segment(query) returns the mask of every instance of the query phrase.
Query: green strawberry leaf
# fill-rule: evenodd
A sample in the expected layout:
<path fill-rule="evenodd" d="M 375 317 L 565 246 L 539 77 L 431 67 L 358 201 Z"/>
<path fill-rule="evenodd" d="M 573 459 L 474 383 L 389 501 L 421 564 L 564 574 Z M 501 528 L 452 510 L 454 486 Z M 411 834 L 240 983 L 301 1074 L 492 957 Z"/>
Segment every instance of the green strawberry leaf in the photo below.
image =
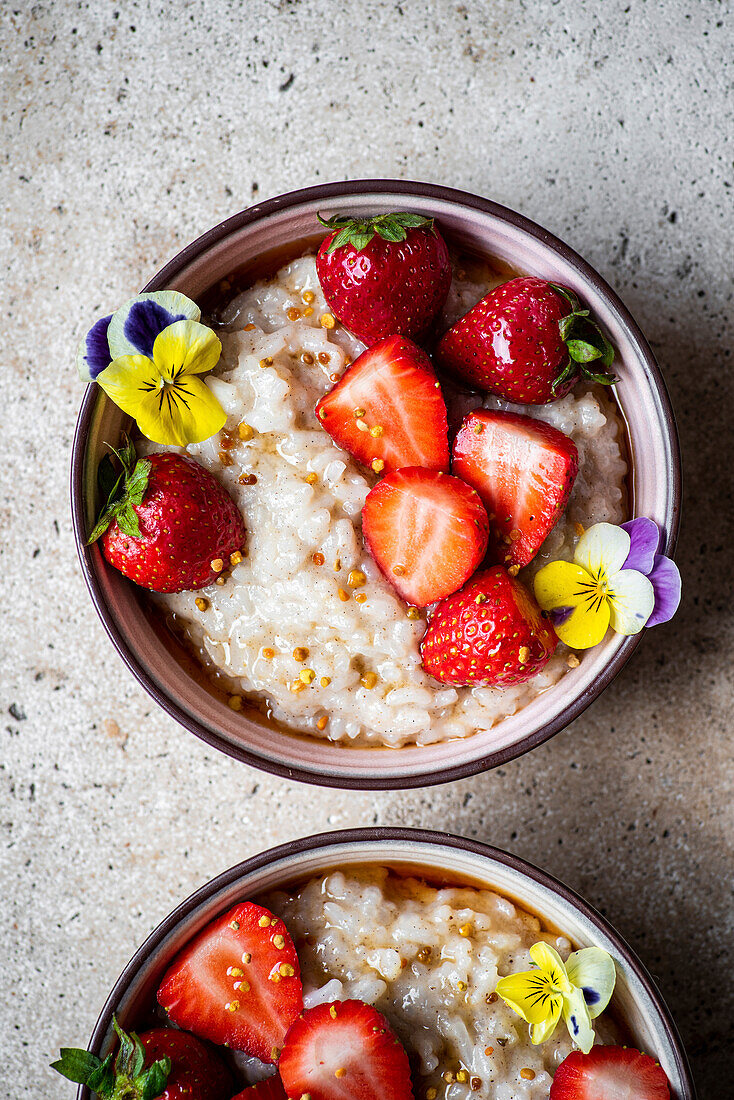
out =
<path fill-rule="evenodd" d="M 152 468 L 152 463 L 147 459 L 141 459 L 136 464 L 131 475 L 127 480 L 126 485 L 126 495 L 130 503 L 138 505 L 141 503 L 148 484 L 149 475 Z"/>
<path fill-rule="evenodd" d="M 123 533 L 129 536 L 138 538 L 142 537 L 137 516 L 130 504 L 123 503 L 116 513 L 115 518 L 120 529 Z"/>
<path fill-rule="evenodd" d="M 59 1059 L 51 1064 L 51 1068 L 72 1082 L 80 1084 L 87 1084 L 91 1076 L 98 1071 L 103 1064 L 97 1056 L 85 1050 L 78 1048 L 61 1048 Z"/>
<path fill-rule="evenodd" d="M 563 384 L 570 377 L 577 372 L 577 365 L 570 357 L 565 366 L 554 380 L 551 388 L 553 392 Z"/>
<path fill-rule="evenodd" d="M 384 223 L 376 226 L 376 231 L 381 238 L 389 242 L 399 242 L 404 240 L 407 235 L 406 229 L 399 224 L 391 223 Z"/>
<path fill-rule="evenodd" d="M 129 1034 L 122 1030 L 113 1017 L 113 1027 L 120 1043 L 116 1056 L 111 1054 L 103 1061 L 88 1051 L 75 1048 L 62 1048 L 60 1059 L 50 1065 L 54 1070 L 75 1083 L 85 1085 L 102 1100 L 157 1100 L 165 1089 L 171 1069 L 171 1061 L 168 1057 L 158 1060 L 145 1069 L 145 1049 L 140 1039 L 134 1032 Z"/>
<path fill-rule="evenodd" d="M 115 1083 L 115 1072 L 113 1062 L 114 1055 L 110 1054 L 89 1077 L 86 1083 L 89 1088 L 101 1097 L 112 1096 Z"/>
<path fill-rule="evenodd" d="M 435 235 L 436 231 L 433 218 L 406 212 L 393 212 L 369 218 L 352 218 L 342 215 L 335 215 L 327 219 L 318 214 L 317 218 L 324 227 L 336 233 L 326 250 L 329 255 L 348 244 L 352 245 L 355 250 L 360 251 L 366 247 L 376 234 L 389 243 L 398 243 L 405 239 L 409 228 L 425 228 Z"/>
<path fill-rule="evenodd" d="M 586 341 L 578 339 L 569 339 L 566 342 L 571 358 L 576 362 L 581 363 L 586 363 L 601 357 L 602 351 L 597 347 Z"/>
<path fill-rule="evenodd" d="M 171 1059 L 166 1057 L 153 1063 L 136 1083 L 140 1090 L 140 1100 L 157 1100 L 164 1090 L 171 1070 Z"/>
<path fill-rule="evenodd" d="M 109 494 L 87 540 L 86 545 L 92 545 L 108 528 L 115 520 L 125 533 L 133 537 L 141 537 L 138 519 L 133 507 L 141 504 L 147 489 L 152 464 L 148 458 L 137 460 L 135 446 L 125 434 L 119 450 L 108 444 L 111 453 L 116 457 L 122 468 L 111 487 Z M 106 455 L 101 461 L 98 473 L 98 482 L 106 486 L 111 484 L 111 478 L 115 471 L 110 455 Z"/>
<path fill-rule="evenodd" d="M 116 471 L 109 452 L 102 459 L 98 468 L 97 480 L 100 497 L 104 500 L 108 502 L 119 485 L 122 475 Z"/>

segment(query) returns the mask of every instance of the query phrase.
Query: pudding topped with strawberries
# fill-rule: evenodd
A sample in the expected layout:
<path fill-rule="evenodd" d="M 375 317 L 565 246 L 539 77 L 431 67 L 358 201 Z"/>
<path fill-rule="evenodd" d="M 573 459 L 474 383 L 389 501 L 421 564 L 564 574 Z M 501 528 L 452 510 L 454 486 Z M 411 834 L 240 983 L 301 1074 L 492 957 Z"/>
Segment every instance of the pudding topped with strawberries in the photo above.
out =
<path fill-rule="evenodd" d="M 222 350 L 202 388 L 219 409 L 218 430 L 177 450 L 208 472 L 227 493 L 243 522 L 234 536 L 195 547 L 203 581 L 169 579 L 154 598 L 170 624 L 226 693 L 233 710 L 256 705 L 290 729 L 344 744 L 398 747 L 461 738 L 491 728 L 558 683 L 581 659 L 558 640 L 555 617 L 540 608 L 533 593 L 534 575 L 554 559 L 569 561 L 586 528 L 625 521 L 627 460 L 622 419 L 609 384 L 613 349 L 571 291 L 534 277 L 505 278 L 484 262 L 451 257 L 436 223 L 419 215 L 397 214 L 370 220 L 333 219 L 317 257 L 307 253 L 228 301 L 212 319 Z M 103 542 L 108 558 L 143 585 L 146 561 L 130 564 L 130 537 L 116 522 L 141 506 L 127 493 Z M 144 442 L 143 454 L 157 464 L 160 448 Z M 160 546 L 155 555 L 155 576 L 161 575 Z"/>

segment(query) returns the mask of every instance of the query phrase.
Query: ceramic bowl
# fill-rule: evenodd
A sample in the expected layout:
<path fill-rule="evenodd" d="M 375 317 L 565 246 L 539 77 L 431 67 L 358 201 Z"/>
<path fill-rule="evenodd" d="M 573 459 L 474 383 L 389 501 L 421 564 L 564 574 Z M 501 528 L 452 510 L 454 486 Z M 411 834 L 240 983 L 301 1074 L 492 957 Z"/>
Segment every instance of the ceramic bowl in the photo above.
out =
<path fill-rule="evenodd" d="M 83 573 L 101 620 L 118 651 L 137 679 L 166 711 L 203 740 L 238 759 L 279 775 L 330 786 L 383 789 L 422 786 L 457 779 L 502 764 L 541 743 L 577 717 L 615 677 L 640 643 L 642 635 L 627 639 L 610 632 L 605 641 L 587 654 L 578 669 L 566 673 L 556 685 L 491 730 L 437 744 L 396 749 L 348 747 L 288 732 L 252 707 L 236 713 L 208 688 L 189 657 L 154 623 L 145 594 L 106 564 L 98 546 L 85 547 L 85 538 L 97 509 L 96 470 L 107 440 L 118 438 L 126 419 L 97 386 L 87 387 L 74 439 L 71 484 L 75 533 Z M 371 215 L 402 208 L 436 217 L 449 241 L 461 251 L 491 256 L 517 270 L 569 285 L 589 305 L 618 348 L 620 381 L 615 391 L 626 423 L 633 470 L 630 479 L 632 514 L 650 516 L 666 531 L 668 555 L 674 546 L 679 524 L 680 456 L 675 423 L 663 380 L 647 342 L 622 302 L 600 276 L 566 245 L 529 220 L 488 200 L 440 186 L 399 181 L 373 180 L 322 185 L 271 199 L 235 215 L 190 244 L 149 282 L 145 290 L 176 289 L 199 301 L 232 272 L 251 272 L 254 278 L 303 250 L 318 237 L 317 211 L 326 216 L 347 210 Z"/>
<path fill-rule="evenodd" d="M 695 1092 L 685 1053 L 667 1007 L 642 963 L 599 913 L 561 882 L 516 856 L 481 843 L 438 832 L 393 828 L 367 828 L 340 832 L 324 833 L 277 847 L 238 864 L 206 884 L 166 917 L 139 949 L 113 987 L 92 1034 L 89 1049 L 99 1056 L 106 1056 L 114 1044 L 111 1023 L 114 1013 L 124 1029 L 139 1028 L 149 1022 L 158 984 L 176 953 L 208 923 L 239 901 L 262 896 L 268 892 L 332 870 L 373 863 L 425 876 L 433 882 L 447 881 L 495 889 L 537 916 L 545 925 L 566 935 L 576 947 L 598 946 L 610 953 L 617 962 L 618 978 L 610 1009 L 624 1024 L 634 1045 L 655 1057 L 667 1074 L 674 1100 L 694 1100 Z M 78 1100 L 90 1100 L 87 1088 L 78 1090 Z"/>

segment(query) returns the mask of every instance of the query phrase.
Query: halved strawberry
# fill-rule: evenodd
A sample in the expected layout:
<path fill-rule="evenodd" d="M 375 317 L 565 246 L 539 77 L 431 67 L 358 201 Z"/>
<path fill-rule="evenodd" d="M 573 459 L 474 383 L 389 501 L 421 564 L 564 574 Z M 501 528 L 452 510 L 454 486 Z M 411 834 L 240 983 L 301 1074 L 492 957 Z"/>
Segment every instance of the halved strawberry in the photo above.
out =
<path fill-rule="evenodd" d="M 246 1088 L 231 1099 L 233 1100 L 287 1100 L 287 1095 L 279 1075 L 275 1074 L 267 1079 Z"/>
<path fill-rule="evenodd" d="M 368 548 L 380 569 L 404 600 L 416 606 L 423 607 L 454 592 L 463 585 L 482 561 L 487 548 L 488 524 L 486 511 L 477 493 L 457 477 L 416 467 L 409 467 L 389 474 L 368 493 L 362 513 L 363 533 Z"/>
<path fill-rule="evenodd" d="M 288 1096 L 295 1097 L 310 1096 L 310 1100 L 409 1100 L 412 1096 L 409 1062 L 405 1051 L 382 1014 L 364 1002 L 356 1000 L 320 1004 L 306 1011 L 293 1025 L 287 1034 L 279 1065 L 279 1071 Z"/>
<path fill-rule="evenodd" d="M 406 337 L 395 335 L 381 339 L 357 358 L 334 387 L 317 405 L 316 414 L 321 424 L 338 445 L 376 472 L 390 471 L 406 466 L 421 466 L 427 469 L 448 471 L 449 461 L 447 414 L 439 383 L 426 353 Z"/>
<path fill-rule="evenodd" d="M 261 906 L 246 901 L 238 905 L 203 929 L 179 954 L 166 974 L 158 991 L 158 1000 L 176 1025 L 219 1044 L 246 1051 L 265 1062 L 276 1063 L 287 1030 L 303 1006 L 299 963 L 293 942 L 283 922 Z"/>
<path fill-rule="evenodd" d="M 556 1070 L 550 1092 L 549 1100 L 669 1100 L 670 1094 L 668 1080 L 660 1065 L 647 1055 L 631 1048 L 614 1046 L 594 1046 L 588 1054 L 573 1050 Z"/>
<path fill-rule="evenodd" d="M 510 566 L 522 567 L 532 559 L 564 510 L 578 471 L 578 451 L 572 440 L 556 428 L 539 420 L 519 414 L 479 409 L 466 415 L 453 446 L 453 472 L 477 490 L 489 513 L 491 535 L 490 552 L 494 560 Z"/>

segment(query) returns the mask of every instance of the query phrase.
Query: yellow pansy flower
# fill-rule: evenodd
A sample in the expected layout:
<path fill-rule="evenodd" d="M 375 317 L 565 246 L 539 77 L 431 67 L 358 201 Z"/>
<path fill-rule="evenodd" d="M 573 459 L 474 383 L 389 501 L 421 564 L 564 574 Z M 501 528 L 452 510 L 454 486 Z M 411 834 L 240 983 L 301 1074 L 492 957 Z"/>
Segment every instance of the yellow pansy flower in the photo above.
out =
<path fill-rule="evenodd" d="M 589 528 L 577 543 L 573 562 L 555 561 L 540 569 L 534 580 L 535 597 L 541 608 L 550 613 L 556 633 L 562 642 L 575 649 L 590 648 L 601 641 L 610 625 L 618 634 L 631 635 L 638 633 L 649 620 L 655 605 L 655 594 L 651 580 L 637 569 L 624 567 L 630 555 L 631 541 L 629 533 L 622 527 L 600 522 Z"/>
<path fill-rule="evenodd" d="M 536 1045 L 550 1038 L 562 1016 L 574 1043 L 587 1054 L 594 1042 L 594 1033 L 591 1021 L 607 1007 L 617 978 L 614 960 L 603 950 L 593 947 L 574 952 L 564 964 L 556 950 L 542 941 L 530 947 L 530 955 L 537 969 L 501 977 L 497 984 L 496 993 L 528 1024 L 531 1042 Z"/>

